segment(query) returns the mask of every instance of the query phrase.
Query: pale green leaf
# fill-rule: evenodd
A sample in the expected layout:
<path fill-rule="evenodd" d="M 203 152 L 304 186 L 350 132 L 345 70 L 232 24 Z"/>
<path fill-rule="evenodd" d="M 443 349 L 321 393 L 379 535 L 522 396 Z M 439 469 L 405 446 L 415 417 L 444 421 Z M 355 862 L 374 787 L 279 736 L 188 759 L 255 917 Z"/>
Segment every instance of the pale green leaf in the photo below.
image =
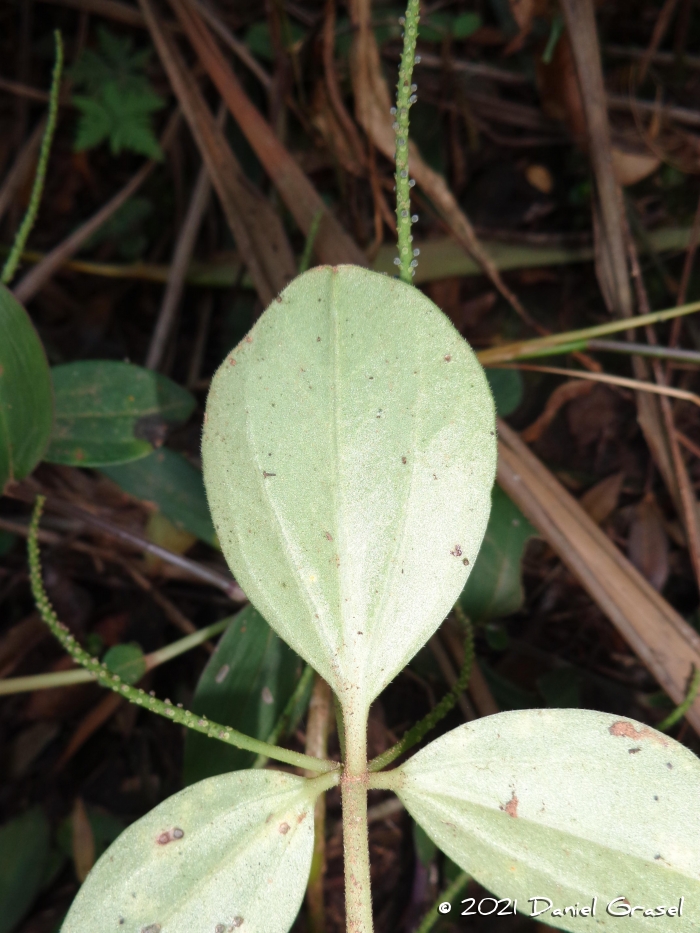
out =
<path fill-rule="evenodd" d="M 42 456 L 48 444 L 53 422 L 53 395 L 47 359 L 41 342 L 26 311 L 7 288 L 0 284 L 0 496 L 8 482 L 22 479 L 32 471 Z"/>
<path fill-rule="evenodd" d="M 440 310 L 418 290 L 394 279 L 353 266 L 318 267 L 295 279 L 271 305 L 247 337 L 227 356 L 214 379 L 209 397 L 203 443 L 204 472 L 210 506 L 223 551 L 239 583 L 269 624 L 330 683 L 347 710 L 349 702 L 359 715 L 437 628 L 461 591 L 478 552 L 488 517 L 496 454 L 493 402 L 484 373 L 471 350 Z"/>
<path fill-rule="evenodd" d="M 120 835 L 95 865 L 79 892 L 63 924 L 62 933 L 218 933 L 240 929 L 249 933 L 284 933 L 291 927 L 301 904 L 310 869 L 314 828 L 314 803 L 319 783 L 276 771 L 239 771 L 207 779 L 186 789 L 166 800 Z"/>
<path fill-rule="evenodd" d="M 400 768 L 395 789 L 414 818 L 442 850 L 496 896 L 517 899 L 520 912 L 532 914 L 531 897 L 542 896 L 552 900 L 553 908 L 538 919 L 569 931 L 597 929 L 635 933 L 650 930 L 689 933 L 700 928 L 700 761 L 686 747 L 642 724 L 605 713 L 582 710 L 524 710 L 493 715 L 453 730 L 430 744 Z M 638 910 L 624 923 L 605 912 L 607 904 L 620 897 L 648 909 L 677 906 L 681 895 L 685 898 L 683 917 L 646 917 Z M 596 918 L 553 915 L 567 905 L 588 905 L 597 896 Z"/>

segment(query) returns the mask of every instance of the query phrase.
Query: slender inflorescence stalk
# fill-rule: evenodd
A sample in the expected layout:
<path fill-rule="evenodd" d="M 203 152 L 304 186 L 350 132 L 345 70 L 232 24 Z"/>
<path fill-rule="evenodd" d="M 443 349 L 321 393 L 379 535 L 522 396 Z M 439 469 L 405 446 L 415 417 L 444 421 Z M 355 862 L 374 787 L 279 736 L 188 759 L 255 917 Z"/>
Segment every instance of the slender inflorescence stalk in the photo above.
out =
<path fill-rule="evenodd" d="M 444 696 L 431 712 L 409 729 L 395 745 L 371 761 L 368 766 L 371 773 L 380 771 L 409 749 L 418 743 L 453 708 L 469 683 L 474 655 L 474 647 L 473 630 L 470 621 L 463 616 L 463 622 L 466 627 L 466 635 L 464 645 L 464 659 L 459 676 L 452 690 Z"/>
<path fill-rule="evenodd" d="M 129 685 L 97 659 L 92 657 L 81 647 L 65 625 L 59 621 L 46 593 L 42 578 L 37 533 L 45 497 L 38 496 L 32 518 L 28 543 L 31 587 L 37 607 L 43 619 L 55 636 L 74 660 L 93 674 L 96 681 L 102 686 L 112 690 L 131 702 L 176 723 L 241 749 L 264 755 L 297 767 L 318 772 L 329 772 L 338 768 L 337 762 L 325 761 L 271 745 L 243 734 L 228 726 L 213 722 L 178 706 L 173 706 L 169 700 L 161 701 L 141 689 Z"/>
<path fill-rule="evenodd" d="M 80 669 L 20 677 L 0 679 L 0 695 L 5 695 L 66 686 L 95 681 L 95 674 L 88 670 Z M 227 618 L 202 629 L 143 657 L 147 672 L 201 644 L 224 631 L 230 623 L 230 619 Z"/>
<path fill-rule="evenodd" d="M 674 710 L 660 723 L 656 727 L 658 731 L 666 732 L 682 719 L 693 704 L 697 696 L 700 689 L 700 669 L 696 669 L 692 677 L 687 695 L 684 701 Z"/>
<path fill-rule="evenodd" d="M 12 280 L 26 243 L 37 216 L 43 191 L 48 161 L 57 120 L 61 78 L 63 66 L 63 46 L 60 32 L 57 29 L 54 33 L 56 54 L 50 93 L 48 118 L 42 142 L 38 164 L 28 207 L 15 239 L 10 253 L 0 275 L 1 284 L 7 284 Z"/>
<path fill-rule="evenodd" d="M 439 895 L 437 900 L 425 916 L 415 933 L 429 933 L 434 927 L 441 916 L 439 909 L 440 904 L 444 902 L 451 903 L 461 892 L 469 880 L 470 876 L 464 872 L 460 872 L 449 887 Z"/>
<path fill-rule="evenodd" d="M 409 0 L 404 21 L 404 42 L 397 88 L 397 106 L 391 110 L 395 117 L 393 127 L 396 133 L 396 153 L 395 160 L 397 233 L 398 237 L 398 258 L 394 261 L 399 267 L 399 278 L 410 285 L 417 263 L 417 250 L 413 250 L 412 245 L 411 224 L 418 218 L 411 215 L 410 192 L 413 182 L 409 176 L 409 109 L 416 100 L 417 85 L 411 83 L 416 58 L 415 54 L 419 20 L 420 0 Z"/>

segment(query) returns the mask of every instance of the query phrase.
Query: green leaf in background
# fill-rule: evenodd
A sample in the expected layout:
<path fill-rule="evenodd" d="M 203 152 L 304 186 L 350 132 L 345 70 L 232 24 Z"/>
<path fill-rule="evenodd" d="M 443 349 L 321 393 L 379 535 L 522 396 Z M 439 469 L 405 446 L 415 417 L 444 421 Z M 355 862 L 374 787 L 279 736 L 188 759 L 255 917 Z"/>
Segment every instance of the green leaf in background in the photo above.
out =
<path fill-rule="evenodd" d="M 0 285 L 0 495 L 7 483 L 26 477 L 39 462 L 49 442 L 53 421 L 53 397 L 49 367 L 42 344 L 27 313 L 6 287 Z"/>
<path fill-rule="evenodd" d="M 95 147 L 107 139 L 114 155 L 124 149 L 159 159 L 163 156 L 152 126 L 152 114 L 166 105 L 165 101 L 155 93 L 144 71 L 152 50 L 133 51 L 133 40 L 112 33 L 103 27 L 98 32 L 99 50 L 85 49 L 71 72 L 74 86 L 86 92 L 73 97 L 73 102 L 80 113 L 75 147 L 77 151 Z"/>
<path fill-rule="evenodd" d="M 268 21 L 261 21 L 251 25 L 245 33 L 245 43 L 253 54 L 266 61 L 275 62 L 275 54 L 271 39 Z M 305 39 L 307 33 L 299 24 L 291 20 L 287 20 L 289 26 L 288 49 Z"/>
<path fill-rule="evenodd" d="M 345 711 L 363 718 L 371 701 L 428 639 L 455 603 L 476 558 L 487 523 L 496 456 L 493 400 L 484 373 L 470 348 L 440 310 L 416 288 L 355 266 L 318 267 L 296 278 L 266 310 L 248 336 L 226 358 L 214 377 L 208 400 L 202 452 L 209 501 L 224 554 L 241 586 L 272 627 L 331 684 Z"/>
<path fill-rule="evenodd" d="M 522 400 L 523 394 L 523 382 L 521 372 L 515 369 L 486 368 L 485 372 L 493 395 L 497 412 L 500 417 L 506 417 L 518 408 Z"/>
<path fill-rule="evenodd" d="M 314 806 L 318 783 L 277 771 L 260 770 L 237 772 L 207 779 L 175 794 L 128 828 L 98 861 L 78 893 L 62 927 L 62 933 L 160 933 L 214 933 L 218 930 L 244 930 L 248 933 L 286 933 L 294 921 L 302 901 L 310 869 L 314 834 Z"/>
<path fill-rule="evenodd" d="M 293 692 L 301 672 L 302 661 L 272 630 L 262 616 L 250 605 L 237 614 L 221 638 L 199 680 L 191 706 L 193 711 L 259 739 L 267 740 Z M 185 738 L 184 779 L 186 785 L 217 774 L 251 767 L 256 755 L 213 740 L 189 730 Z"/>
<path fill-rule="evenodd" d="M 112 647 L 106 652 L 102 660 L 110 670 L 128 684 L 136 684 L 146 672 L 146 664 L 142 649 L 137 644 L 120 644 Z"/>
<path fill-rule="evenodd" d="M 556 668 L 539 677 L 536 682 L 538 690 L 550 708 L 577 708 L 581 706 L 581 676 L 575 668 L 567 666 L 568 667 Z"/>
<path fill-rule="evenodd" d="M 148 456 L 131 463 L 103 468 L 102 472 L 116 483 L 127 493 L 138 499 L 152 503 L 178 528 L 189 532 L 213 546 L 218 546 L 208 506 L 201 473 L 183 456 L 167 448 L 161 448 Z"/>
<path fill-rule="evenodd" d="M 95 849 L 95 857 L 99 858 L 109 846 L 125 829 L 124 823 L 116 816 L 100 808 L 87 804 L 86 810 L 93 837 Z M 54 857 L 58 854 L 61 860 L 59 864 L 64 865 L 66 858 L 73 860 L 73 823 L 71 815 L 67 815 L 60 823 L 56 832 L 56 847 L 53 851 Z"/>
<path fill-rule="evenodd" d="M 418 859 L 424 867 L 428 867 L 435 859 L 437 852 L 437 847 L 433 841 L 418 823 L 414 822 L 412 824 L 414 846 Z"/>
<path fill-rule="evenodd" d="M 480 658 L 479 665 L 498 707 L 502 710 L 522 710 L 541 707 L 542 703 L 540 695 L 533 691 L 526 689 L 494 670 L 486 659 Z"/>
<path fill-rule="evenodd" d="M 148 244 L 148 239 L 142 230 L 145 222 L 153 212 L 153 202 L 145 197 L 132 197 L 125 202 L 96 232 L 83 243 L 81 252 L 88 252 L 106 241 L 113 243 L 116 247 L 121 257 L 132 262 L 139 258 Z"/>
<path fill-rule="evenodd" d="M 124 150 L 140 154 L 156 160 L 163 159 L 163 153 L 152 127 L 152 114 L 165 106 L 164 100 L 150 90 L 137 91 L 131 90 L 122 90 L 116 82 L 109 82 L 103 86 L 98 97 L 93 99 L 82 95 L 74 95 L 72 100 L 81 115 L 75 142 L 76 151 L 94 148 L 105 141 L 109 141 L 111 153 L 116 156 Z"/>
<path fill-rule="evenodd" d="M 50 832 L 47 818 L 39 807 L 35 807 L 0 827 L 0 933 L 9 933 L 24 917 L 41 889 L 49 850 Z"/>
<path fill-rule="evenodd" d="M 452 36 L 456 39 L 464 39 L 469 37 L 480 28 L 482 24 L 482 20 L 479 14 L 471 12 L 468 12 L 456 15 L 451 24 L 451 30 Z"/>
<path fill-rule="evenodd" d="M 446 12 L 439 11 L 429 15 L 421 26 L 420 33 L 421 40 L 427 42 L 440 42 L 449 37 L 459 40 L 469 38 L 482 24 L 482 20 L 479 14 L 471 12 L 456 15 Z"/>
<path fill-rule="evenodd" d="M 495 485 L 492 495 L 492 508 L 484 540 L 473 570 L 460 597 L 460 602 L 464 611 L 471 619 L 476 620 L 506 616 L 518 610 L 523 602 L 523 592 L 521 578 L 521 562 L 526 542 L 537 532 L 512 501 L 499 487 Z"/>
<path fill-rule="evenodd" d="M 144 457 L 163 444 L 169 428 L 188 419 L 197 403 L 188 391 L 160 374 L 125 362 L 106 360 L 87 360 L 53 367 L 51 371 L 56 401 L 56 419 L 50 445 L 45 457 L 48 461 L 70 465 L 93 467 L 124 463 Z"/>
<path fill-rule="evenodd" d="M 529 898 L 541 894 L 552 900 L 554 910 L 571 904 L 590 905 L 594 895 L 598 900 L 596 917 L 553 916 L 550 910 L 537 918 L 567 931 L 620 930 L 621 920 L 605 912 L 607 903 L 624 898 L 632 905 L 677 907 L 681 896 L 686 898 L 682 916 L 644 917 L 641 910 L 624 919 L 623 927 L 631 933 L 653 930 L 687 933 L 700 929 L 700 761 L 689 749 L 645 725 L 605 713 L 583 710 L 529 710 L 496 714 L 455 729 L 430 744 L 398 769 L 396 791 L 413 817 L 444 852 L 498 898 L 517 898 L 519 912 L 531 913 Z"/>

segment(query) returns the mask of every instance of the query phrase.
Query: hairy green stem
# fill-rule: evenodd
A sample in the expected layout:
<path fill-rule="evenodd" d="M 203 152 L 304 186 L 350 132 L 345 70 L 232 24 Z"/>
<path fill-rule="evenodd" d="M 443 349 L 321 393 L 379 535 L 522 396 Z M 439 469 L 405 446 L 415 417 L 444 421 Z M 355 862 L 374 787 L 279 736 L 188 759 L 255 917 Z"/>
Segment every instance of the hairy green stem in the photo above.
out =
<path fill-rule="evenodd" d="M 404 26 L 404 41 L 397 88 L 397 106 L 391 110 L 395 113 L 394 129 L 396 134 L 396 150 L 395 161 L 397 234 L 398 238 L 398 258 L 394 261 L 399 267 L 399 278 L 406 283 L 411 284 L 417 262 L 412 246 L 411 226 L 413 219 L 411 214 L 410 189 L 412 182 L 409 176 L 409 109 L 416 100 L 416 85 L 412 84 L 420 6 L 420 0 L 409 0 L 406 12 Z"/>
<path fill-rule="evenodd" d="M 54 33 L 55 45 L 55 60 L 50 93 L 48 118 L 43 138 L 35 177 L 28 207 L 7 260 L 0 275 L 0 281 L 7 285 L 12 279 L 18 265 L 27 240 L 38 214 L 46 176 L 46 171 L 58 114 L 60 86 L 63 64 L 63 47 L 61 34 L 57 29 Z"/>
<path fill-rule="evenodd" d="M 102 686 L 112 690 L 131 702 L 188 728 L 242 749 L 266 756 L 293 766 L 317 772 L 330 772 L 338 769 L 338 762 L 322 760 L 274 746 L 241 733 L 231 727 L 210 721 L 178 706 L 173 706 L 168 699 L 164 702 L 138 688 L 130 686 L 97 659 L 92 657 L 81 647 L 65 625 L 58 620 L 44 588 L 41 572 L 40 555 L 38 543 L 38 526 L 44 502 L 44 496 L 38 496 L 32 517 L 28 542 L 31 588 L 39 613 L 52 632 L 75 661 L 93 674 L 96 681 Z"/>
<path fill-rule="evenodd" d="M 471 623 L 463 616 L 467 631 L 464 646 L 464 659 L 458 679 L 449 693 L 445 695 L 430 713 L 408 730 L 396 744 L 370 762 L 368 768 L 371 773 L 380 771 L 409 749 L 418 743 L 454 707 L 462 693 L 466 690 L 470 678 L 474 654 L 474 641 Z"/>
<path fill-rule="evenodd" d="M 370 878 L 367 812 L 367 776 L 352 777 L 344 773 L 341 779 L 343 827 L 344 867 L 346 918 L 346 933 L 372 933 L 373 927 Z"/>
<path fill-rule="evenodd" d="M 351 698 L 342 702 L 345 743 L 345 766 L 341 779 L 346 915 L 346 933 L 373 933 L 368 836 L 367 807 L 367 794 L 369 778 L 367 767 L 367 729 L 368 709 L 357 707 Z"/>

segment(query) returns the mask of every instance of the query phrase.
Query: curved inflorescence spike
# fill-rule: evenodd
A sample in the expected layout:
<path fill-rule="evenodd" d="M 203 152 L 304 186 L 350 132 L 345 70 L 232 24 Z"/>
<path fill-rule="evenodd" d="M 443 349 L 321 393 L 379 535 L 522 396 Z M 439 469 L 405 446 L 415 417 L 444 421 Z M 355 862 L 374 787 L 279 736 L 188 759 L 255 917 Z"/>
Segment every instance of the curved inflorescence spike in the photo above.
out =
<path fill-rule="evenodd" d="M 399 278 L 405 282 L 411 284 L 416 264 L 411 246 L 411 224 L 418 219 L 416 215 L 411 215 L 410 195 L 411 181 L 409 177 L 409 109 L 417 100 L 416 92 L 417 86 L 412 81 L 420 8 L 420 0 L 409 0 L 405 16 L 404 39 L 397 89 L 397 106 L 391 110 L 395 115 L 393 126 L 396 133 L 396 205 L 397 225 Z"/>
<path fill-rule="evenodd" d="M 64 624 L 60 622 L 51 604 L 43 584 L 38 541 L 39 523 L 45 499 L 38 495 L 30 525 L 28 545 L 31 588 L 40 615 L 51 631 L 74 660 L 91 673 L 99 684 L 121 695 L 129 701 L 176 723 L 239 748 L 301 768 L 323 773 L 340 768 L 339 762 L 322 760 L 272 745 L 239 732 L 231 727 L 214 722 L 205 717 L 175 706 L 169 700 L 163 701 L 137 687 L 129 685 L 97 659 L 90 656 L 80 645 Z"/>

